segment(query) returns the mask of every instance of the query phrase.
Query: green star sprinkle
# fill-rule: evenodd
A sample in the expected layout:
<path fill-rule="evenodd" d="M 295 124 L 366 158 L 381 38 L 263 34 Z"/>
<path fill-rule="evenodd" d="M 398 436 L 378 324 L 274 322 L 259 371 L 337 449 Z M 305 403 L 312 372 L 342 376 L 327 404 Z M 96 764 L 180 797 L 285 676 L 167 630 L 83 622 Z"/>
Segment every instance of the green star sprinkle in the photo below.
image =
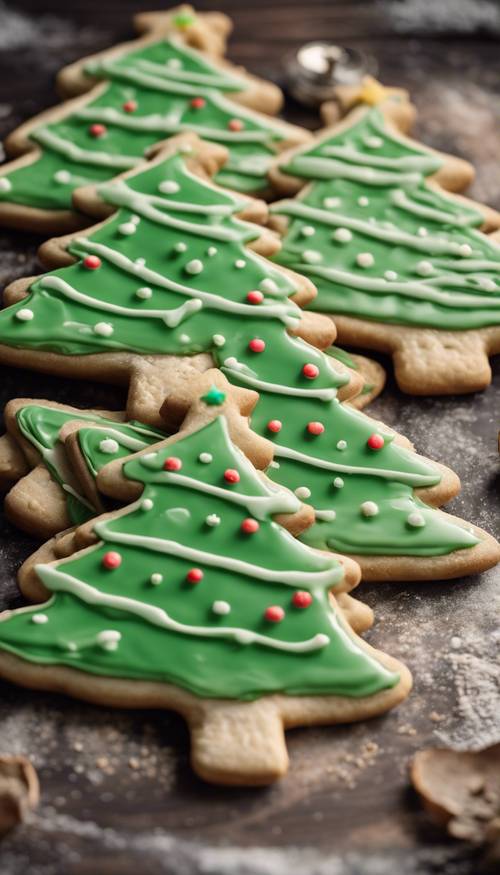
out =
<path fill-rule="evenodd" d="M 222 405 L 226 398 L 226 394 L 220 390 L 213 384 L 205 395 L 201 396 L 201 400 L 208 405 Z"/>

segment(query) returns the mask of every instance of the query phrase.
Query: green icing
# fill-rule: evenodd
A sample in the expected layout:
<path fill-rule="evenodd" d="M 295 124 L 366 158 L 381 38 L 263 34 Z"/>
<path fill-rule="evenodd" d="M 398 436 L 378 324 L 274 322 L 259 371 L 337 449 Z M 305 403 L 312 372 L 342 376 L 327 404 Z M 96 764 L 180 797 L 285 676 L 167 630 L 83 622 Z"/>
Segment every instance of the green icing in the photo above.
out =
<path fill-rule="evenodd" d="M 282 249 L 275 260 L 310 277 L 319 289 L 311 309 L 391 323 L 461 330 L 500 324 L 500 247 L 477 229 L 483 220 L 478 211 L 428 184 L 427 178 L 439 168 L 441 159 L 389 130 L 379 109 L 371 108 L 356 116 L 357 120 L 337 133 L 316 142 L 313 147 L 297 152 L 282 170 L 311 181 L 296 199 L 275 204 L 274 211 L 290 218 Z M 357 261 L 367 255 L 364 266 Z"/>
<path fill-rule="evenodd" d="M 138 451 L 165 438 L 166 434 L 134 421 L 123 423 L 78 411 L 65 411 L 49 405 L 35 404 L 28 404 L 17 411 L 16 418 L 17 424 L 24 437 L 37 449 L 49 471 L 65 492 L 69 518 L 73 524 L 80 524 L 95 515 L 96 509 L 80 491 L 80 486 L 67 460 L 64 448 L 59 439 L 61 429 L 66 423 L 76 420 L 92 423 L 92 427 L 81 427 L 78 435 L 80 446 L 86 465 L 93 476 L 97 476 L 100 469 L 112 459 L 123 458 L 133 452 Z M 114 441 L 113 450 L 103 451 L 101 446 L 102 441 Z"/>
<path fill-rule="evenodd" d="M 234 217 L 240 206 L 237 196 L 214 187 L 189 173 L 180 154 L 144 169 L 125 183 L 106 184 L 101 195 L 119 208 L 115 216 L 88 237 L 71 242 L 70 249 L 79 259 L 87 253 L 100 256 L 102 264 L 98 270 L 87 270 L 81 261 L 36 279 L 27 299 L 0 312 L 0 343 L 68 355 L 124 350 L 145 353 L 188 355 L 207 351 L 232 383 L 258 390 L 261 396 L 252 418 L 252 429 L 275 442 L 277 467 L 269 469 L 272 479 L 294 490 L 305 486 L 311 493 L 309 500 L 318 512 L 318 522 L 306 537 L 321 546 L 368 554 L 437 555 L 476 545 L 477 537 L 416 500 L 412 489 L 438 483 L 441 476 L 433 465 L 395 444 L 389 434 L 381 451 L 369 450 L 367 440 L 375 428 L 371 420 L 335 400 L 337 388 L 348 379 L 335 371 L 335 360 L 287 332 L 296 325 L 301 312 L 287 297 L 295 292 L 294 281 L 279 269 L 244 246 L 259 233 L 257 228 Z M 376 502 L 379 513 L 367 519 L 360 508 L 367 500 Z M 314 437 L 307 431 L 308 422 L 322 422 L 325 433 Z M 302 370 L 306 363 L 317 365 L 317 379 L 307 379 Z M 262 303 L 250 305 L 246 294 L 262 288 Z M 264 352 L 252 352 L 248 343 L 255 338 L 265 341 Z M 412 525 L 407 521 L 411 513 L 421 513 L 424 525 Z M 279 418 L 282 430 L 273 434 L 266 425 Z M 332 486 L 337 475 L 345 480 L 342 489 Z M 34 315 L 30 320 L 17 318 L 23 309 Z M 135 220 L 135 233 L 123 233 L 124 226 L 128 231 Z"/>
<path fill-rule="evenodd" d="M 190 130 L 207 139 L 222 143 L 229 149 L 229 161 L 217 178 L 220 183 L 248 193 L 258 192 L 267 187 L 267 170 L 280 142 L 286 137 L 283 125 L 265 116 L 237 105 L 223 95 L 246 90 L 245 79 L 230 74 L 213 64 L 200 53 L 174 38 L 158 40 L 114 58 L 88 62 L 85 71 L 103 82 L 103 90 L 83 107 L 74 110 L 56 122 L 35 128 L 30 136 L 41 148 L 41 154 L 31 162 L 1 177 L 0 199 L 47 210 L 72 209 L 72 192 L 79 186 L 108 180 L 121 171 L 141 162 L 149 148 L 155 143 L 177 133 Z M 106 134 L 99 137 L 91 136 L 90 125 L 105 124 Z M 206 104 L 199 109 L 191 106 L 191 99 L 202 96 Z M 231 131 L 228 124 L 236 118 L 243 123 L 242 130 Z M 122 108 L 129 101 L 135 101 L 136 111 L 128 112 Z"/>
<path fill-rule="evenodd" d="M 297 509 L 299 503 L 282 490 L 265 485 L 248 461 L 231 443 L 222 416 L 205 427 L 159 452 L 136 458 L 125 465 L 125 475 L 146 485 L 141 499 L 121 514 L 95 526 L 101 542 L 95 547 L 54 566 L 37 566 L 38 577 L 55 593 L 47 604 L 4 613 L 0 627 L 0 647 L 26 660 L 45 664 L 70 666 L 92 674 L 173 683 L 200 696 L 251 699 L 269 693 L 368 696 L 394 686 L 398 679 L 356 643 L 333 607 L 327 593 L 342 580 L 343 569 L 333 557 L 311 550 L 271 520 L 271 514 Z M 243 519 L 259 514 L 260 528 L 254 535 L 244 535 L 240 529 Z M 119 569 L 105 570 L 101 559 L 110 550 L 118 551 L 122 559 Z M 291 601 L 297 588 L 311 593 L 312 602 L 308 608 L 296 608 Z M 281 606 L 286 614 L 282 622 L 272 623 L 263 618 L 268 606 Z M 173 474 L 163 469 L 164 460 L 173 452 L 183 467 Z M 195 585 L 186 582 L 186 573 L 195 565 L 203 570 L 203 580 Z M 239 470 L 240 483 L 230 485 L 223 479 L 226 468 Z M 208 446 L 214 456 L 208 465 L 199 459 Z M 215 526 L 206 524 L 206 514 L 216 514 L 221 522 Z M 214 605 L 223 602 L 230 611 L 214 612 Z M 162 575 L 161 583 L 153 584 L 151 575 Z M 40 624 L 33 617 L 42 614 L 48 619 Z M 261 503 L 258 509 L 252 502 L 256 496 Z"/>

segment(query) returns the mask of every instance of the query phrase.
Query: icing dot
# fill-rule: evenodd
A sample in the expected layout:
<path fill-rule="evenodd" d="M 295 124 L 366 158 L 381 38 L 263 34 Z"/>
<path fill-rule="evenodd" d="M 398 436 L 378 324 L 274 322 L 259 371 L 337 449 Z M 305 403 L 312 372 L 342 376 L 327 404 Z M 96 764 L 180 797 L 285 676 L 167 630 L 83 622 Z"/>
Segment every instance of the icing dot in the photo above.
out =
<path fill-rule="evenodd" d="M 373 517 L 379 514 L 379 510 L 378 505 L 372 501 L 365 501 L 360 505 L 360 509 L 363 516 L 368 517 Z"/>
<path fill-rule="evenodd" d="M 312 421 L 307 424 L 307 432 L 315 436 L 318 436 L 324 433 L 325 427 L 321 422 L 317 421 Z"/>
<path fill-rule="evenodd" d="M 135 259 L 134 263 L 137 269 L 138 268 L 142 267 L 146 264 L 146 259 L 143 257 L 139 257 Z"/>
<path fill-rule="evenodd" d="M 89 126 L 89 132 L 92 137 L 97 138 L 103 137 L 107 133 L 107 129 L 105 125 L 98 123 L 96 123 Z"/>
<path fill-rule="evenodd" d="M 426 260 L 421 260 L 416 266 L 416 270 L 419 275 L 424 276 L 428 276 L 430 275 L 435 271 L 431 262 Z"/>
<path fill-rule="evenodd" d="M 192 568 L 187 572 L 186 579 L 189 583 L 194 584 L 200 583 L 204 576 L 202 569 L 197 568 Z"/>
<path fill-rule="evenodd" d="M 119 443 L 114 439 L 110 438 L 106 438 L 100 441 L 99 447 L 100 451 L 106 454 L 113 454 L 117 452 L 119 448 Z"/>
<path fill-rule="evenodd" d="M 96 643 L 105 650 L 111 652 L 116 651 L 122 636 L 120 632 L 116 630 L 104 630 L 96 635 Z"/>
<path fill-rule="evenodd" d="M 364 138 L 364 142 L 367 147 L 376 149 L 381 147 L 383 145 L 383 141 L 380 137 L 376 136 L 367 136 Z"/>
<path fill-rule="evenodd" d="M 222 616 L 229 614 L 231 610 L 230 604 L 226 601 L 222 600 L 215 600 L 212 605 L 212 611 L 216 614 Z"/>
<path fill-rule="evenodd" d="M 347 442 L 344 440 L 339 440 L 336 445 L 337 449 L 341 451 L 344 451 L 347 447 Z"/>
<path fill-rule="evenodd" d="M 98 256 L 94 255 L 86 255 L 83 260 L 83 265 L 86 269 L 93 270 L 97 269 L 101 267 L 101 260 Z"/>
<path fill-rule="evenodd" d="M 146 498 L 141 502 L 141 506 L 142 510 L 146 511 L 150 511 L 153 507 L 154 505 L 152 500 L 148 498 Z"/>
<path fill-rule="evenodd" d="M 191 98 L 190 105 L 192 108 L 197 110 L 201 109 L 205 107 L 206 103 L 205 99 L 202 97 L 196 97 L 192 99 Z"/>
<path fill-rule="evenodd" d="M 179 335 L 179 341 L 182 343 L 189 343 L 190 339 L 190 336 L 184 333 Z"/>
<path fill-rule="evenodd" d="M 428 232 L 426 228 L 424 227 L 420 227 L 417 231 L 417 235 L 421 237 L 426 237 L 428 234 Z"/>
<path fill-rule="evenodd" d="M 215 527 L 219 525 L 221 521 L 219 516 L 215 514 L 209 514 L 205 519 L 205 523 L 210 527 Z"/>
<path fill-rule="evenodd" d="M 101 562 L 102 566 L 108 570 L 112 570 L 117 569 L 121 565 L 122 561 L 122 557 L 118 552 L 114 551 L 109 551 L 104 554 Z"/>
<path fill-rule="evenodd" d="M 185 272 L 191 275 L 196 275 L 202 272 L 203 268 L 203 262 L 199 259 L 193 259 L 184 266 Z"/>
<path fill-rule="evenodd" d="M 313 264 L 321 262 L 323 258 L 322 254 L 316 250 L 305 250 L 302 254 L 303 259 L 306 263 Z"/>
<path fill-rule="evenodd" d="M 311 491 L 308 487 L 304 486 L 300 486 L 294 490 L 296 496 L 300 499 L 306 499 L 310 497 L 311 495 Z"/>
<path fill-rule="evenodd" d="M 264 613 L 264 617 L 266 621 L 274 623 L 278 623 L 282 621 L 285 616 L 285 612 L 282 607 L 273 605 L 266 608 Z"/>
<path fill-rule="evenodd" d="M 140 216 L 136 215 L 131 215 L 130 220 L 130 221 L 136 225 L 138 225 L 139 224 L 141 220 Z"/>
<path fill-rule="evenodd" d="M 311 594 L 307 591 L 302 591 L 298 590 L 300 591 L 296 591 L 292 597 L 292 604 L 296 607 L 303 609 L 309 607 L 312 603 L 313 599 Z"/>
<path fill-rule="evenodd" d="M 149 300 L 152 296 L 152 289 L 148 287 L 141 287 L 137 289 L 135 294 L 137 298 L 144 300 Z"/>
<path fill-rule="evenodd" d="M 459 248 L 459 254 L 464 257 L 470 256 L 472 253 L 472 249 L 470 245 L 468 244 L 461 244 Z"/>
<path fill-rule="evenodd" d="M 229 130 L 236 132 L 243 130 L 244 126 L 244 122 L 243 121 L 239 119 L 234 118 L 229 121 L 227 126 Z"/>
<path fill-rule="evenodd" d="M 246 261 L 243 259 L 237 259 L 235 263 L 235 267 L 238 269 L 243 269 L 246 265 Z"/>
<path fill-rule="evenodd" d="M 164 462 L 163 465 L 164 470 L 169 471 L 179 471 L 182 467 L 182 461 L 177 457 L 173 456 L 171 457 L 167 457 Z"/>
<path fill-rule="evenodd" d="M 250 518 L 246 518 L 241 524 L 241 531 L 246 534 L 254 534 L 259 530 L 260 526 L 257 520 Z"/>
<path fill-rule="evenodd" d="M 223 335 L 219 334 L 215 334 L 212 338 L 213 344 L 218 347 L 221 347 L 225 345 L 226 339 Z"/>
<path fill-rule="evenodd" d="M 358 198 L 358 205 L 363 206 L 368 206 L 369 204 L 369 198 L 365 196 L 362 196 Z"/>
<path fill-rule="evenodd" d="M 54 180 L 59 183 L 64 184 L 69 184 L 71 181 L 71 175 L 69 171 L 62 169 L 54 173 Z"/>
<path fill-rule="evenodd" d="M 226 482 L 231 483 L 237 483 L 240 481 L 240 477 L 239 472 L 235 469 L 226 469 L 224 473 L 224 478 Z"/>
<path fill-rule="evenodd" d="M 352 233 L 349 229 L 345 228 L 337 228 L 333 233 L 333 238 L 338 242 L 346 243 L 352 240 Z"/>
<path fill-rule="evenodd" d="M 176 58 L 171 58 L 166 61 L 166 66 L 167 66 L 172 69 L 178 70 L 182 68 L 182 63 L 180 59 Z M 178 22 L 176 21 L 177 26 L 180 26 Z M 177 18 L 181 18 L 180 14 Z M 186 18 L 188 17 L 187 15 Z"/>
<path fill-rule="evenodd" d="M 136 223 L 131 221 L 120 224 L 118 228 L 119 233 L 125 236 L 129 236 L 135 233 L 137 229 Z"/>
<path fill-rule="evenodd" d="M 182 253 L 186 251 L 187 247 L 186 243 L 185 243 L 181 241 L 174 245 L 174 251 L 178 253 Z"/>
<path fill-rule="evenodd" d="M 137 101 L 133 100 L 127 100 L 127 101 L 123 103 L 122 107 L 124 111 L 128 113 L 132 113 L 136 111 L 138 107 Z"/>
<path fill-rule="evenodd" d="M 358 254 L 356 258 L 356 262 L 360 267 L 367 268 L 373 266 L 374 262 L 374 258 L 372 254 L 367 252 Z"/>
<path fill-rule="evenodd" d="M 49 619 L 47 615 L 43 613 L 36 613 L 32 615 L 31 620 L 34 624 L 39 624 L 41 625 L 47 623 Z"/>
<path fill-rule="evenodd" d="M 265 350 L 266 346 L 265 341 L 258 338 L 254 338 L 249 342 L 248 346 L 251 351 L 255 353 L 261 353 Z"/>
<path fill-rule="evenodd" d="M 367 445 L 370 449 L 375 450 L 379 450 L 383 448 L 385 443 L 384 437 L 377 433 L 373 433 L 367 440 Z"/>
<path fill-rule="evenodd" d="M 311 363 L 306 363 L 302 369 L 302 374 L 308 379 L 314 379 L 318 377 L 319 373 L 319 368 L 315 364 Z"/>
<path fill-rule="evenodd" d="M 160 182 L 158 186 L 158 190 L 163 193 L 168 194 L 174 194 L 178 192 L 180 188 L 179 184 L 172 180 L 165 180 Z"/>
<path fill-rule="evenodd" d="M 413 527 L 418 528 L 422 527 L 426 525 L 425 519 L 421 513 L 417 511 L 414 511 L 409 514 L 407 518 L 407 522 L 409 526 Z"/>
<path fill-rule="evenodd" d="M 261 290 L 263 292 L 271 294 L 278 292 L 278 287 L 275 281 L 270 278 L 265 278 L 260 282 L 259 287 Z"/>
<path fill-rule="evenodd" d="M 336 197 L 325 197 L 323 200 L 323 205 L 328 209 L 333 209 L 339 206 L 341 202 L 340 198 Z"/>
<path fill-rule="evenodd" d="M 277 433 L 281 430 L 282 426 L 282 422 L 280 420 L 274 419 L 275 420 L 270 420 L 267 424 L 267 430 L 273 433 Z"/>
<path fill-rule="evenodd" d="M 337 488 L 342 488 L 344 485 L 344 480 L 340 477 L 335 477 L 333 481 L 333 485 Z"/>
<path fill-rule="evenodd" d="M 103 322 L 99 322 L 94 325 L 94 333 L 100 336 L 107 337 L 111 336 L 114 332 L 113 326 L 109 323 Z"/>
<path fill-rule="evenodd" d="M 7 192 L 11 190 L 12 186 L 10 180 L 5 177 L 1 177 L 0 180 L 0 191 Z"/>
<path fill-rule="evenodd" d="M 301 228 L 301 235 L 305 237 L 310 237 L 314 235 L 315 233 L 315 228 L 310 225 L 306 225 Z"/>
<path fill-rule="evenodd" d="M 207 255 L 210 257 L 214 257 L 217 253 L 218 249 L 214 246 L 210 246 L 207 251 Z"/>
<path fill-rule="evenodd" d="M 384 274 L 385 278 L 389 281 L 393 281 L 398 279 L 398 275 L 395 271 L 391 270 L 387 270 Z"/>
<path fill-rule="evenodd" d="M 209 464 L 213 461 L 213 457 L 211 453 L 207 452 L 203 452 L 199 454 L 198 459 L 201 463 L 205 464 Z"/>
<path fill-rule="evenodd" d="M 155 586 L 156 586 L 160 585 L 163 581 L 163 575 L 160 573 L 153 573 L 150 577 L 150 583 Z"/>
<path fill-rule="evenodd" d="M 15 313 L 17 319 L 21 321 L 30 321 L 34 318 L 34 314 L 32 310 L 28 308 L 23 308 Z"/>
<path fill-rule="evenodd" d="M 261 304 L 263 300 L 263 296 L 262 292 L 254 290 L 247 293 L 246 299 L 250 304 L 255 305 Z"/>

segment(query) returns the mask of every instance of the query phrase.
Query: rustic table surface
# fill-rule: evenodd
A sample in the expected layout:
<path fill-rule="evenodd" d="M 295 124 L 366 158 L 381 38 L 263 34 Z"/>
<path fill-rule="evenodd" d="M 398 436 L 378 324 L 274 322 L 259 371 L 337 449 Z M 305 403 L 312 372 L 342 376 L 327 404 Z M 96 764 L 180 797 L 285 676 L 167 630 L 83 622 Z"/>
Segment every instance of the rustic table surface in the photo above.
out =
<path fill-rule="evenodd" d="M 292 765 L 287 779 L 270 789 L 215 789 L 196 780 L 189 769 L 187 732 L 176 714 L 114 712 L 0 684 L 0 751 L 25 753 L 31 757 L 41 778 L 42 802 L 32 820 L 1 843 L 0 868 L 3 875 L 85 875 L 144 872 L 183 875 L 283 875 L 293 869 L 302 875 L 413 875 L 479 872 L 478 853 L 458 843 L 447 842 L 426 818 L 408 785 L 408 764 L 414 751 L 430 745 L 480 746 L 499 740 L 498 605 L 499 572 L 495 569 L 481 578 L 431 584 L 363 586 L 360 593 L 378 614 L 370 640 L 410 665 L 416 688 L 405 704 L 387 717 L 354 727 L 295 730 L 287 735 Z M 235 28 L 229 56 L 266 77 L 282 82 L 282 55 L 309 39 L 328 37 L 375 54 L 383 81 L 409 87 L 419 108 L 418 134 L 430 144 L 469 158 L 478 168 L 472 195 L 500 207 L 500 168 L 498 145 L 500 7 L 494 1 L 456 0 L 343 0 L 251 0 L 200 0 L 198 8 L 219 8 L 234 16 Z M 136 0 L 10 0 L 0 5 L 0 134 L 54 102 L 54 73 L 67 62 L 131 36 L 130 16 L 141 5 L 145 9 L 170 5 Z M 466 398 L 412 399 L 401 394 L 391 382 L 371 411 L 411 438 L 420 451 L 456 468 L 464 487 L 451 509 L 493 532 L 498 522 L 499 471 L 495 438 L 500 422 L 500 368 L 494 383 L 484 394 Z M 81 406 L 118 406 L 117 389 L 60 381 L 4 367 L 0 383 L 0 405 L 16 396 L 44 397 Z M 36 544 L 0 520 L 0 607 L 16 603 L 15 570 Z M 35 237 L 1 233 L 0 283 L 37 272 Z M 314 128 L 319 119 L 289 102 L 288 118 Z"/>

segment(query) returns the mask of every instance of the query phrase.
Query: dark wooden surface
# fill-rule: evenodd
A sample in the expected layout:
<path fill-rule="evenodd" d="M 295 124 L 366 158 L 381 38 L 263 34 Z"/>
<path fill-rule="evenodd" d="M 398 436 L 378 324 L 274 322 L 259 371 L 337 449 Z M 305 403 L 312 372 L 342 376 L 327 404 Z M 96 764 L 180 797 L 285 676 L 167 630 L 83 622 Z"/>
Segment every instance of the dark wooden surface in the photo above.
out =
<path fill-rule="evenodd" d="M 406 661 L 414 673 L 415 689 L 407 703 L 385 718 L 354 727 L 299 730 L 289 733 L 290 774 L 280 785 L 264 790 L 216 790 L 197 781 L 189 770 L 187 734 L 180 718 L 169 714 L 112 712 L 0 684 L 0 750 L 27 753 L 38 769 L 42 787 L 42 804 L 30 823 L 5 840 L 0 847 L 1 875 L 107 875 L 135 873 L 139 865 L 149 875 L 284 875 L 292 870 L 301 875 L 410 875 L 478 873 L 478 853 L 458 843 L 447 843 L 428 821 L 408 786 L 407 765 L 415 749 L 439 743 L 476 747 L 499 739 L 498 611 L 500 574 L 497 569 L 479 579 L 419 585 L 365 586 L 358 591 L 377 611 L 377 622 L 369 640 Z M 230 57 L 281 83 L 283 53 L 311 38 L 332 38 L 376 55 L 384 81 L 410 87 L 420 110 L 419 134 L 430 143 L 470 158 L 479 168 L 473 194 L 500 207 L 500 168 L 498 142 L 500 9 L 497 3 L 451 0 L 392 2 L 289 2 L 269 0 L 199 2 L 198 8 L 220 8 L 234 16 L 236 27 Z M 131 35 L 129 21 L 140 0 L 44 0 L 20 0 L 0 5 L 0 123 L 3 133 L 54 101 L 53 77 L 60 65 Z M 463 491 L 452 508 L 493 532 L 498 526 L 498 470 L 496 434 L 500 421 L 500 370 L 497 363 L 495 384 L 484 394 L 463 399 L 412 399 L 402 396 L 391 383 L 372 411 L 413 439 L 420 451 L 453 466 L 462 477 Z M 85 406 L 91 404 L 120 405 L 116 389 L 64 382 L 4 368 L 0 380 L 0 404 L 17 395 L 40 396 Z M 16 603 L 15 569 L 35 545 L 2 521 L 0 525 L 0 606 Z M 0 284 L 36 270 L 37 238 L 5 233 L 0 236 Z M 289 102 L 287 117 L 314 127 L 318 119 Z M 165 4 L 150 2 L 141 8 L 159 8 Z"/>

